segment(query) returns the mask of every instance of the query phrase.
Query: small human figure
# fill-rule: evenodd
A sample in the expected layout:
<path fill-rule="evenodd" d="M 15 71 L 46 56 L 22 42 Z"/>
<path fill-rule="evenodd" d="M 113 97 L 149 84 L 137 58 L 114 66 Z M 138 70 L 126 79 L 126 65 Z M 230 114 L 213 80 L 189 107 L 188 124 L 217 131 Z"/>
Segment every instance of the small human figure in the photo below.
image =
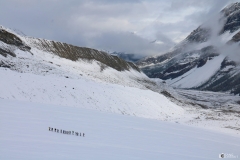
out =
<path fill-rule="evenodd" d="M 49 127 L 49 131 L 51 131 L 51 127 Z"/>
<path fill-rule="evenodd" d="M 83 134 L 83 138 L 85 136 L 84 132 Z"/>
<path fill-rule="evenodd" d="M 72 135 L 74 135 L 74 131 L 72 131 Z"/>
<path fill-rule="evenodd" d="M 81 137 L 81 132 L 80 135 Z"/>
<path fill-rule="evenodd" d="M 56 133 L 56 129 L 55 127 L 55 131 Z"/>

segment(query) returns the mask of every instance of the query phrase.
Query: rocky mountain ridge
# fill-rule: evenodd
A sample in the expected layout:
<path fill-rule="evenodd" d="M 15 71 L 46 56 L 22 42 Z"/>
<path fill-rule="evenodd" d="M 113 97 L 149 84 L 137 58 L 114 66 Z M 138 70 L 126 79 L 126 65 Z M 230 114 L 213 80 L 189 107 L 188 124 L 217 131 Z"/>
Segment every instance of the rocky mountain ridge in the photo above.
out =
<path fill-rule="evenodd" d="M 200 26 L 195 30 L 181 42 L 175 46 L 173 50 L 163 55 L 144 58 L 136 63 L 142 70 L 147 75 L 152 78 L 159 78 L 164 80 L 174 87 L 181 88 L 192 88 L 204 90 L 229 92 L 236 94 L 240 94 L 240 66 L 238 61 L 230 56 L 231 52 L 237 52 L 240 40 L 240 3 L 238 2 L 230 5 L 223 9 L 219 14 L 220 19 L 215 19 L 215 21 L 223 23 L 223 27 L 219 24 L 218 29 L 220 27 L 219 31 L 208 25 L 207 23 Z M 193 73 L 198 73 L 198 72 L 204 75 L 203 73 L 207 73 L 206 77 L 196 83 L 187 86 L 187 81 L 194 79 Z M 226 48 L 231 48 L 231 45 L 238 45 L 237 49 L 226 51 L 227 54 L 220 53 L 226 44 Z M 227 40 L 226 39 L 220 47 L 211 42 L 216 42 L 221 40 L 219 39 L 224 39 L 224 36 L 231 38 Z M 210 72 L 206 66 L 208 66 L 215 69 Z M 213 35 L 214 31 L 217 34 L 214 40 Z M 224 58 L 218 58 L 222 56 Z"/>
<path fill-rule="evenodd" d="M 23 51 L 27 51 L 31 54 L 31 48 L 30 46 L 34 47 L 40 50 L 49 52 L 62 58 L 65 58 L 73 61 L 77 61 L 79 59 L 91 60 L 95 60 L 101 62 L 103 68 L 106 67 L 110 67 L 116 69 L 117 71 L 121 71 L 128 70 L 132 69 L 137 71 L 140 72 L 139 68 L 133 63 L 131 62 L 127 62 L 124 60 L 116 56 L 110 55 L 108 53 L 89 48 L 75 46 L 65 43 L 42 39 L 29 37 L 25 37 L 18 35 L 16 35 L 9 30 L 1 26 L 0 31 L 0 41 L 3 45 L 1 45 L 0 50 L 0 54 L 5 57 L 9 56 L 16 57 L 16 55 L 14 52 L 17 48 Z M 4 45 L 4 44 L 7 44 L 8 46 Z"/>

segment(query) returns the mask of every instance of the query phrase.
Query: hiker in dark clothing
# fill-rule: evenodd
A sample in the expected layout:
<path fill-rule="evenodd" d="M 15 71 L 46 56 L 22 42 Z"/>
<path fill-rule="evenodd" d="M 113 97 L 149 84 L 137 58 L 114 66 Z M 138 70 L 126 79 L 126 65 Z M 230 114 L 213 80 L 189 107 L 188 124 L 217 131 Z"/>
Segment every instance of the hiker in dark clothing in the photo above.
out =
<path fill-rule="evenodd" d="M 84 132 L 83 134 L 83 138 L 85 136 Z"/>

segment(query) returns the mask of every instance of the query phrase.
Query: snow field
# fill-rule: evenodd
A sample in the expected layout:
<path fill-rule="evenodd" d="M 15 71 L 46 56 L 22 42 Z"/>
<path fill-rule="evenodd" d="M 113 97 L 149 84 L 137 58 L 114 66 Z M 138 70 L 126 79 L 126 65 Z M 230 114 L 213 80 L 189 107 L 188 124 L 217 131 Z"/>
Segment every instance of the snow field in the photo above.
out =
<path fill-rule="evenodd" d="M 180 159 L 178 160 L 206 159 L 213 160 L 218 158 L 219 153 L 231 153 L 235 155 L 240 155 L 240 139 L 236 137 L 178 124 L 130 116 L 126 116 L 73 107 L 50 105 L 12 100 L 6 100 L 0 99 L 0 122 L 1 126 L 0 135 L 0 159 L 17 159 L 21 160 L 42 159 L 66 159 L 75 160 L 84 159 L 93 160 L 97 159 L 101 160 L 112 159 L 119 160 L 126 159 L 166 159 L 171 160 Z M 48 126 L 70 130 L 85 132 L 85 137 L 74 136 L 55 133 L 48 131 Z"/>
<path fill-rule="evenodd" d="M 62 77 L 56 77 L 52 75 L 42 76 L 25 73 L 19 73 L 6 69 L 0 68 L 0 74 L 3 75 L 0 81 L 0 89 L 4 92 L 0 92 L 0 97 L 4 99 L 9 99 L 42 103 L 60 105 L 98 110 L 141 117 L 162 120 L 181 117 L 184 113 L 183 109 L 167 99 L 166 97 L 158 93 L 148 90 L 144 90 L 136 88 L 118 85 L 117 84 L 97 83 L 93 81 L 85 79 L 73 79 Z"/>

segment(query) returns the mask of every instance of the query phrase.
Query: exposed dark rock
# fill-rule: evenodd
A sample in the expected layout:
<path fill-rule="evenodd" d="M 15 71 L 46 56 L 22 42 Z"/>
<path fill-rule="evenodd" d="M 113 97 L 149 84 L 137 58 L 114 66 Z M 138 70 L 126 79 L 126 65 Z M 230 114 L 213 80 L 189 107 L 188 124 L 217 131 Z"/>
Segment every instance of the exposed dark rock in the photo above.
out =
<path fill-rule="evenodd" d="M 178 72 L 172 73 L 168 75 L 165 76 L 165 74 L 163 78 L 160 78 L 164 80 L 178 78 L 176 77 L 182 76 L 182 75 L 190 70 L 196 66 L 194 65 L 189 66 L 188 68 L 184 68 Z"/>
<path fill-rule="evenodd" d="M 240 31 L 232 37 L 232 41 L 235 42 L 239 42 L 240 40 Z"/>
<path fill-rule="evenodd" d="M 8 51 L 4 49 L 1 49 L 0 47 L 0 54 L 5 57 L 7 57 L 7 55 L 9 55 L 13 57 L 16 57 L 16 54 L 10 51 Z"/>
<path fill-rule="evenodd" d="M 167 97 L 175 99 L 175 97 L 174 97 L 168 92 L 164 90 L 165 91 L 163 91 L 160 93 Z"/>
<path fill-rule="evenodd" d="M 205 109 L 209 109 L 209 107 L 205 105 L 198 103 L 196 104 L 199 105 L 201 108 Z"/>
<path fill-rule="evenodd" d="M 24 44 L 20 38 L 13 34 L 5 30 L 1 29 L 0 30 L 0 41 L 2 41 L 7 44 L 12 45 L 19 47 L 19 49 L 26 51 L 30 51 L 31 47 L 28 46 Z"/>
<path fill-rule="evenodd" d="M 187 40 L 189 41 L 187 42 L 193 43 L 197 43 L 206 42 L 209 38 L 211 34 L 211 30 L 206 28 L 198 27 L 197 29 L 192 32 L 191 33 L 186 39 Z"/>
<path fill-rule="evenodd" d="M 9 68 L 11 68 L 11 65 L 7 64 L 2 61 L 0 61 L 0 67 Z"/>
<path fill-rule="evenodd" d="M 182 75 L 190 70 L 196 66 L 196 63 L 190 63 L 192 62 L 184 64 L 180 65 L 182 64 L 177 64 L 168 68 L 162 75 L 162 77 L 159 76 L 161 75 L 158 75 L 158 78 L 160 78 L 164 80 L 177 78 L 178 77 Z"/>
<path fill-rule="evenodd" d="M 226 58 L 222 61 L 221 65 L 221 69 L 225 68 L 227 66 L 231 66 L 229 65 L 236 66 L 237 65 L 236 62 L 232 61 L 233 60 L 228 60 L 228 58 Z"/>
<path fill-rule="evenodd" d="M 222 13 L 227 17 L 228 16 L 234 12 L 240 9 L 240 3 L 238 2 L 234 3 L 233 3 L 223 9 L 221 12 Z"/>
<path fill-rule="evenodd" d="M 237 10 L 239 11 L 235 11 L 232 15 L 231 13 L 227 18 L 226 24 L 224 25 L 222 33 L 228 31 L 230 31 L 232 33 L 238 29 L 239 29 L 240 25 L 240 10 Z"/>
<path fill-rule="evenodd" d="M 227 31 L 233 32 L 237 30 L 240 26 L 240 4 L 239 2 L 235 2 L 237 3 L 234 3 L 229 6 L 228 6 L 221 11 L 227 19 L 224 26 L 223 27 L 222 31 L 220 32 L 223 33 Z"/>
<path fill-rule="evenodd" d="M 208 59 L 200 59 L 198 62 L 197 68 L 201 67 L 206 64 L 207 60 Z"/>

